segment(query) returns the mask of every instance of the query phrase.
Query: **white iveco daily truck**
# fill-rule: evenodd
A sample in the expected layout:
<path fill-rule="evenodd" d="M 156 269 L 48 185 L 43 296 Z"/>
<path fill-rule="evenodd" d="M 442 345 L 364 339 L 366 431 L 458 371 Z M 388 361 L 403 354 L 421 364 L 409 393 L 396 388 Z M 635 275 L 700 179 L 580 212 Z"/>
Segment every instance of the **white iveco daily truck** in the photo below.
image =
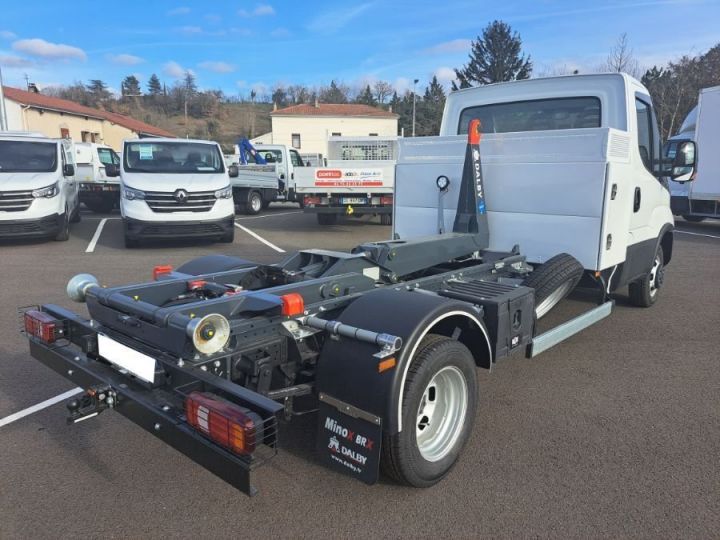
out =
<path fill-rule="evenodd" d="M 45 237 L 63 241 L 69 239 L 69 224 L 80 220 L 77 184 L 75 174 L 73 144 L 70 140 L 48 138 L 39 133 L 19 132 L 0 132 L 0 237 Z"/>
<path fill-rule="evenodd" d="M 25 311 L 23 318 L 31 355 L 88 392 L 67 403 L 73 424 L 112 408 L 247 494 L 254 494 L 250 472 L 276 454 L 281 420 L 317 410 L 317 451 L 324 465 L 369 484 L 377 481 L 380 469 L 400 484 L 426 488 L 444 479 L 470 439 L 475 420 L 492 402 L 479 409 L 477 368 L 499 367 L 519 353 L 532 358 L 608 316 L 614 308 L 610 293 L 629 283 L 632 303 L 649 308 L 658 298 L 665 264 L 672 258 L 673 222 L 664 177 L 692 173 L 695 142 L 689 141 L 678 151 L 671 171 L 661 159 L 661 145 L 648 92 L 639 82 L 625 75 L 611 74 L 522 81 L 459 91 L 448 96 L 440 136 L 401 140 L 396 175 L 394 226 L 398 239 L 360 244 L 350 252 L 310 249 L 291 254 L 280 263 L 271 265 L 218 255 L 199 257 L 178 267 L 156 266 L 152 282 L 104 288 L 94 276 L 79 273 L 67 285 L 68 296 L 87 305 L 88 317 L 49 303 Z M 542 332 L 536 322 L 582 280 L 595 290 L 598 298 L 583 313 Z M 110 446 L 106 452 L 126 452 Z"/>
<path fill-rule="evenodd" d="M 234 238 L 234 208 L 230 183 L 230 175 L 237 175 L 237 167 L 226 167 L 220 147 L 217 143 L 198 140 L 160 139 L 138 139 L 125 141 L 121 168 L 111 164 L 105 164 L 105 174 L 110 177 L 121 175 L 120 207 L 123 221 L 126 247 L 135 247 L 142 239 L 185 238 L 211 238 L 230 243 Z"/>

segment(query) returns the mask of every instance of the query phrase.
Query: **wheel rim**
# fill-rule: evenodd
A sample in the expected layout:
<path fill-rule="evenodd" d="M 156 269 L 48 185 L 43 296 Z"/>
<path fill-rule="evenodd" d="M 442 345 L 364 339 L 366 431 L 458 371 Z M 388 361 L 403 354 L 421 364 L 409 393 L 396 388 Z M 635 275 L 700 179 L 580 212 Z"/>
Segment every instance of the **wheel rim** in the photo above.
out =
<path fill-rule="evenodd" d="M 659 288 L 661 284 L 661 266 L 662 264 L 659 255 L 656 255 L 652 268 L 650 272 L 649 287 L 649 292 L 650 296 L 654 298 L 657 294 Z"/>
<path fill-rule="evenodd" d="M 573 281 L 567 281 L 553 292 L 536 306 L 536 316 L 538 319 L 544 316 L 548 312 L 568 294 L 573 285 Z"/>
<path fill-rule="evenodd" d="M 251 206 L 252 210 L 256 212 L 260 210 L 262 206 L 262 202 L 260 198 L 256 195 L 251 198 Z"/>
<path fill-rule="evenodd" d="M 418 408 L 416 424 L 416 438 L 418 450 L 424 459 L 431 462 L 437 462 L 446 456 L 454 447 L 463 429 L 468 406 L 468 386 L 464 375 L 459 369 L 453 366 L 448 366 L 437 372 L 425 389 Z"/>

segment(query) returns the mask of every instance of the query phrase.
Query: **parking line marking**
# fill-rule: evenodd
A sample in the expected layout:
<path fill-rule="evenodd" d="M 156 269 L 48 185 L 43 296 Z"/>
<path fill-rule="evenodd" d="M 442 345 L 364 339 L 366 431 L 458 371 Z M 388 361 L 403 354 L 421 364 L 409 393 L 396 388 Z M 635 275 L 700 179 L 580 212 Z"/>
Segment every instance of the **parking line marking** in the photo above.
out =
<path fill-rule="evenodd" d="M 108 218 L 102 218 L 99 223 L 93 236 L 87 248 L 86 249 L 86 253 L 90 253 L 94 252 L 94 250 L 104 227 L 106 223 Z"/>
<path fill-rule="evenodd" d="M 71 397 L 82 391 L 82 388 L 77 387 L 64 393 L 39 403 L 16 413 L 10 415 L 0 420 L 0 427 L 2 427 L 18 420 L 24 417 L 39 411 Z"/>
<path fill-rule="evenodd" d="M 298 211 L 294 211 L 277 213 L 260 215 L 261 216 L 256 216 L 236 218 L 236 222 L 238 220 L 242 220 L 259 219 L 278 216 L 289 215 L 293 214 L 304 213 L 300 210 Z"/>
<path fill-rule="evenodd" d="M 676 229 L 676 232 L 684 234 L 711 238 L 720 239 L 720 236 L 698 233 L 687 231 Z"/>
<path fill-rule="evenodd" d="M 236 222 L 235 226 L 252 236 L 269 247 L 276 251 L 280 253 L 285 253 L 285 250 L 275 245 L 257 234 L 249 229 L 243 226 Z"/>

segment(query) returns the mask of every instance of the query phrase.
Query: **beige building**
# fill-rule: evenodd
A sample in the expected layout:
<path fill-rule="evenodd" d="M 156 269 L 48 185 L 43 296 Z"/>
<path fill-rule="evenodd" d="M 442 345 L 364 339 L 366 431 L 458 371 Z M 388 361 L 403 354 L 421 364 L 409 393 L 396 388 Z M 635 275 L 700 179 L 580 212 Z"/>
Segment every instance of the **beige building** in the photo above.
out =
<path fill-rule="evenodd" d="M 9 130 L 40 132 L 49 137 L 56 138 L 61 137 L 71 139 L 76 142 L 92 142 L 105 144 L 117 150 L 121 150 L 123 139 L 142 137 L 175 137 L 171 133 L 124 115 L 87 107 L 70 101 L 10 87 L 3 87 L 8 126 Z"/>
<path fill-rule="evenodd" d="M 292 146 L 304 154 L 317 153 L 328 156 L 328 138 L 332 136 L 398 136 L 398 115 L 376 107 L 357 104 L 329 104 L 317 103 L 296 105 L 271 112 L 272 131 L 253 139 L 253 143 L 282 144 Z"/>

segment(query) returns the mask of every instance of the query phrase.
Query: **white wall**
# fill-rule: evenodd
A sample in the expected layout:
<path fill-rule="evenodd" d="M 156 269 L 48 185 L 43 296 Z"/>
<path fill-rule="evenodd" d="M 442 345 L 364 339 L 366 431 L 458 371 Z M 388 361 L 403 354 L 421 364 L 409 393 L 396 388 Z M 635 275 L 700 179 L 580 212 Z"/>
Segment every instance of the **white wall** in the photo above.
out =
<path fill-rule="evenodd" d="M 22 131 L 26 129 L 23 123 L 22 112 L 21 105 L 9 99 L 5 99 L 5 107 L 7 114 L 8 130 L 15 131 Z"/>
<path fill-rule="evenodd" d="M 325 157 L 328 153 L 327 138 L 337 132 L 343 136 L 367 136 L 372 133 L 381 136 L 393 136 L 398 134 L 398 118 L 373 117 L 291 116 L 272 116 L 272 143 L 292 146 L 292 134 L 297 133 L 301 135 L 301 144 L 298 150 L 303 153 L 322 153 Z M 264 137 L 262 142 L 267 142 Z"/>

